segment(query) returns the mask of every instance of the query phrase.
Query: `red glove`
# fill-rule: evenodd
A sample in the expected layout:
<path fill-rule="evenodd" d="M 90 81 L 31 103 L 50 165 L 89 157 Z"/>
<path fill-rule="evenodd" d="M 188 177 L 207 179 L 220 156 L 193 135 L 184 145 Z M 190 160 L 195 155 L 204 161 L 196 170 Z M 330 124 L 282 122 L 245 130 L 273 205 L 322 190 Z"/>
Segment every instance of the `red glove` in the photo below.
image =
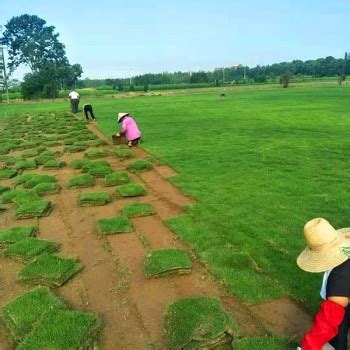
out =
<path fill-rule="evenodd" d="M 318 313 L 316 314 L 315 319 L 310 331 L 304 335 L 301 346 L 303 350 L 321 350 L 324 345 L 335 336 L 338 332 L 338 328 L 342 321 L 344 317 L 345 313 L 345 308 L 342 306 L 330 300 L 325 300 L 321 305 Z"/>

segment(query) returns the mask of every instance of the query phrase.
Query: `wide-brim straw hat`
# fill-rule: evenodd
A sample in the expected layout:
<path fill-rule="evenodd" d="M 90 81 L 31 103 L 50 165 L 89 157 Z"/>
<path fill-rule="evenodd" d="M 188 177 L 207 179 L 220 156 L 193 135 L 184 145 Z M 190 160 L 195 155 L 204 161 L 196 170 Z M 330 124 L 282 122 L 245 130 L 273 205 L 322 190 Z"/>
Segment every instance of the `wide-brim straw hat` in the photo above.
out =
<path fill-rule="evenodd" d="M 117 120 L 118 124 L 119 123 L 121 119 L 125 116 L 129 115 L 129 113 L 118 113 Z"/>
<path fill-rule="evenodd" d="M 348 257 L 345 253 L 343 248 L 347 248 L 350 247 L 350 228 L 346 228 L 335 230 L 328 221 L 322 218 L 316 218 L 306 223 L 304 227 L 304 236 L 308 247 L 298 256 L 297 261 L 298 266 L 303 270 L 309 272 L 324 272 L 332 269 L 346 261 Z"/>

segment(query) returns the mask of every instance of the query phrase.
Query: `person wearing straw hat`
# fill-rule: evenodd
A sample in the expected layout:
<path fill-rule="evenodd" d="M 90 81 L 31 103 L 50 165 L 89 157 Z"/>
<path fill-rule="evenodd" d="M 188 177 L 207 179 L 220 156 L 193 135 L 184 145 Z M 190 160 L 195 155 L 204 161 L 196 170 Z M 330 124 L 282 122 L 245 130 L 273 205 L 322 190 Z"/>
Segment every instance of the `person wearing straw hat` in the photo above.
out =
<path fill-rule="evenodd" d="M 347 350 L 347 333 L 350 326 L 350 308 L 349 304 L 350 292 L 350 260 L 346 254 L 350 248 L 350 229 L 345 229 L 335 230 L 326 219 L 316 218 L 306 223 L 304 230 L 304 236 L 308 247 L 298 256 L 297 263 L 300 268 L 305 271 L 315 273 L 324 272 L 323 281 L 320 294 L 324 300 L 321 305 L 310 331 L 303 336 L 300 350 L 321 350 L 324 345 L 328 343 L 333 346 L 335 350 Z"/>
<path fill-rule="evenodd" d="M 122 124 L 121 130 L 115 135 L 119 137 L 124 133 L 126 137 L 128 142 L 128 146 L 130 147 L 135 145 L 139 145 L 141 137 L 141 133 L 136 122 L 129 113 L 119 113 L 117 117 L 117 122 Z"/>

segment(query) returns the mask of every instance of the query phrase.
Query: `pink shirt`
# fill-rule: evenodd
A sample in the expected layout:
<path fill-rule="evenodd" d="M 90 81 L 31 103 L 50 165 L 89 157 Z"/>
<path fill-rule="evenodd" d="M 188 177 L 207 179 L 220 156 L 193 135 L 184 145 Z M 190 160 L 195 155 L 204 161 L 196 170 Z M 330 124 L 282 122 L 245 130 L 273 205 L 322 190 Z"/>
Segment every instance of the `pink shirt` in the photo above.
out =
<path fill-rule="evenodd" d="M 130 141 L 134 140 L 140 137 L 141 137 L 141 133 L 134 119 L 130 116 L 127 116 L 123 119 L 122 124 L 121 132 L 125 133 L 126 135 L 127 140 Z"/>

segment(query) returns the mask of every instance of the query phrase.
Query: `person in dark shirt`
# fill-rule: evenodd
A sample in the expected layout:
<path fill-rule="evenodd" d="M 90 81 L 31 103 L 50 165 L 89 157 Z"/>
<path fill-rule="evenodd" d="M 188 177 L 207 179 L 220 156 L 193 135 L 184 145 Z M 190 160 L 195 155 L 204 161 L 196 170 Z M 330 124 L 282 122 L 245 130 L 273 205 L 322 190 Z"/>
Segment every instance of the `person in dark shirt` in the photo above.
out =
<path fill-rule="evenodd" d="M 303 336 L 300 350 L 321 350 L 324 345 L 329 342 L 336 350 L 347 350 L 347 335 L 350 324 L 350 312 L 349 308 L 350 288 L 350 261 L 348 257 L 350 250 L 350 229 L 345 229 L 335 230 L 325 219 L 317 218 L 308 222 L 304 228 L 304 234 L 308 247 L 301 253 L 297 259 L 297 264 L 302 270 L 315 273 L 320 272 L 324 272 L 323 281 L 320 294 L 324 300 L 321 305 L 310 331 Z"/>
<path fill-rule="evenodd" d="M 91 118 L 94 121 L 96 121 L 96 119 L 94 115 L 92 105 L 90 104 L 85 104 L 83 107 L 84 113 L 87 120 L 89 120 L 89 113 Z"/>

